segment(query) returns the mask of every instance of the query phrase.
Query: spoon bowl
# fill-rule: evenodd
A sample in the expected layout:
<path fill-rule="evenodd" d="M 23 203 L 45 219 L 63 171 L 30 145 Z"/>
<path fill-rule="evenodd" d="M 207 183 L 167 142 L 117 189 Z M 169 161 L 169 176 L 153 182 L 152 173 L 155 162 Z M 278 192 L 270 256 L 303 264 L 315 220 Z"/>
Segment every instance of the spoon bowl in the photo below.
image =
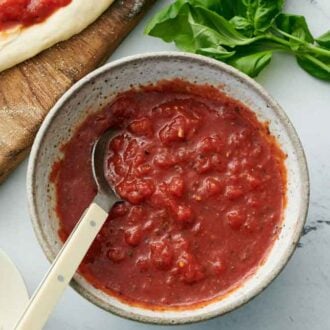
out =
<path fill-rule="evenodd" d="M 112 187 L 108 182 L 105 176 L 104 166 L 104 162 L 106 150 L 110 142 L 115 136 L 118 132 L 113 129 L 109 129 L 94 143 L 92 153 L 92 167 L 93 177 L 95 182 L 97 186 L 98 192 L 93 201 L 106 210 L 110 210 L 113 205 L 120 200 L 119 199 L 115 191 Z"/>

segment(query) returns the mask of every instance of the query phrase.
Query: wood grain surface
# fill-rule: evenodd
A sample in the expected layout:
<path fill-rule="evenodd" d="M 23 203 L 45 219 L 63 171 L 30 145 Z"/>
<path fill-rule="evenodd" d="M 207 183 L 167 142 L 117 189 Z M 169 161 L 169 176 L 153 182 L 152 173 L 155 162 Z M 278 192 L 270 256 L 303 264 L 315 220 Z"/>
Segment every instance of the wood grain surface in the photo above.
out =
<path fill-rule="evenodd" d="M 157 0 L 117 0 L 100 18 L 81 33 L 66 41 L 60 43 L 29 60 L 0 74 L 0 183 L 4 180 L 7 176 L 28 154 L 34 138 L 45 116 L 60 96 L 78 80 L 104 62 L 124 38 L 134 27 L 146 11 Z"/>

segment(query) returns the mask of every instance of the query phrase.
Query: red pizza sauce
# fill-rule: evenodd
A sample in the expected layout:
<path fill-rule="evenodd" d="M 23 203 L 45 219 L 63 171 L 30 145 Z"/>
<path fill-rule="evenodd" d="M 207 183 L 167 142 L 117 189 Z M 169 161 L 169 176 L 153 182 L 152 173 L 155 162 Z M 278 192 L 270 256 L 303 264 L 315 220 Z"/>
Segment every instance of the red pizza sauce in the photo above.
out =
<path fill-rule="evenodd" d="M 55 164 L 51 178 L 56 183 L 57 197 L 57 211 L 60 221 L 60 238 L 65 241 L 84 210 L 96 194 L 91 167 L 91 148 L 96 139 L 111 126 L 119 127 L 118 135 L 109 143 L 105 165 L 105 175 L 125 202 L 116 205 L 112 210 L 106 223 L 100 232 L 80 267 L 80 273 L 94 286 L 127 302 L 156 308 L 169 307 L 187 307 L 221 297 L 238 286 L 263 262 L 279 231 L 284 206 L 286 185 L 285 180 L 284 157 L 266 125 L 259 122 L 254 114 L 243 104 L 226 96 L 213 87 L 193 85 L 179 80 L 175 80 L 126 92 L 120 95 L 101 111 L 88 117 L 75 132 L 72 138 L 63 148 L 64 158 Z"/>
<path fill-rule="evenodd" d="M 10 28 L 14 26 L 19 25 L 26 27 L 42 22 L 50 16 L 57 10 L 62 7 L 66 6 L 72 2 L 72 0 L 0 0 L 0 31 Z"/>

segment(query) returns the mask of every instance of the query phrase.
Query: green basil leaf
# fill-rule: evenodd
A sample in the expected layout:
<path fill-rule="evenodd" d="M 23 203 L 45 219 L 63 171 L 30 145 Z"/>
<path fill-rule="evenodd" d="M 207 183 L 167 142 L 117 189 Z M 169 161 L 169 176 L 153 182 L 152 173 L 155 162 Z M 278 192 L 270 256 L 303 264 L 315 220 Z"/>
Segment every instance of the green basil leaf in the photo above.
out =
<path fill-rule="evenodd" d="M 192 29 L 194 29 L 194 25 L 202 25 L 211 29 L 217 33 L 219 40 L 219 44 L 225 46 L 234 47 L 238 45 L 247 45 L 253 43 L 256 39 L 247 37 L 235 30 L 233 26 L 223 17 L 207 9 L 200 7 L 196 8 L 191 8 L 192 15 L 189 19 Z M 195 37 L 199 35 L 200 31 L 194 33 Z"/>
<path fill-rule="evenodd" d="M 273 25 L 274 21 L 281 11 L 285 0 L 241 0 L 246 7 L 246 15 L 244 15 L 251 23 L 254 27 L 255 33 L 265 32 Z"/>
<path fill-rule="evenodd" d="M 145 31 L 149 35 L 161 38 L 167 42 L 174 41 L 178 48 L 187 51 L 196 52 L 201 48 L 215 48 L 220 45 L 223 46 L 234 47 L 237 45 L 246 45 L 254 42 L 254 38 L 248 38 L 236 31 L 230 23 L 224 18 L 215 12 L 203 7 L 190 5 L 188 1 L 180 0 L 168 7 L 156 16 L 148 25 Z"/>
<path fill-rule="evenodd" d="M 305 17 L 302 16 L 286 14 L 282 13 L 276 19 L 276 26 L 281 30 L 301 40 L 312 43 L 314 42 L 314 39 L 308 27 Z M 296 43 L 298 42 L 292 39 L 291 40 L 292 44 L 295 48 Z M 291 38 L 286 38 L 289 39 Z"/>
<path fill-rule="evenodd" d="M 272 51 L 262 51 L 255 53 L 238 53 L 225 62 L 252 77 L 256 77 L 270 62 L 272 57 Z"/>
<path fill-rule="evenodd" d="M 243 34 L 248 37 L 252 37 L 254 33 L 254 27 L 248 19 L 244 17 L 240 16 L 234 16 L 230 21 L 230 22 L 234 27 L 237 30 Z"/>
<path fill-rule="evenodd" d="M 212 47 L 215 45 L 224 45 L 234 47 L 235 43 L 230 38 L 225 35 L 220 34 L 216 31 L 206 25 L 203 25 L 196 22 L 191 15 L 188 19 L 188 23 L 191 29 L 192 35 L 194 42 L 194 49 L 195 51 L 200 48 L 207 48 Z"/>
<path fill-rule="evenodd" d="M 297 61 L 300 66 L 301 67 L 307 72 L 313 76 L 319 79 L 330 81 L 330 58 L 325 59 L 316 57 L 308 54 L 297 55 Z"/>
<path fill-rule="evenodd" d="M 220 46 L 219 46 L 215 48 L 211 47 L 207 48 L 200 48 L 196 50 L 196 53 L 202 55 L 210 57 L 221 61 L 225 61 L 227 59 L 231 57 L 235 54 L 235 51 L 228 51 L 224 48 Z"/>
<path fill-rule="evenodd" d="M 167 42 L 175 41 L 175 35 L 177 39 L 181 33 L 184 40 L 186 34 L 190 38 L 190 29 L 185 24 L 185 20 L 187 19 L 188 11 L 188 6 L 185 0 L 179 0 L 171 5 L 166 7 L 153 17 L 153 18 L 145 28 L 145 33 L 152 36 L 158 37 L 162 39 Z"/>
<path fill-rule="evenodd" d="M 264 32 L 272 25 L 276 17 L 282 9 L 285 0 L 222 0 L 221 2 L 224 7 L 225 5 L 226 11 L 221 14 L 227 19 L 231 19 L 237 16 L 245 18 L 253 28 L 255 33 Z M 228 15 L 225 13 L 231 13 Z"/>
<path fill-rule="evenodd" d="M 239 46 L 235 48 L 235 51 L 239 54 L 250 54 L 257 53 L 265 51 L 286 51 L 287 49 L 288 48 L 274 41 L 266 39 L 259 39 L 261 40 L 257 40 L 248 47 L 243 46 Z"/>
<path fill-rule="evenodd" d="M 328 31 L 324 34 L 317 38 L 316 41 L 319 45 L 325 48 L 330 49 L 330 30 Z"/>
<path fill-rule="evenodd" d="M 244 2 L 246 1 L 242 0 L 219 0 L 222 10 L 222 11 L 218 13 L 220 14 L 225 18 L 229 20 L 234 17 L 237 16 L 246 17 L 246 14 L 247 8 Z"/>
<path fill-rule="evenodd" d="M 222 2 L 226 2 L 231 0 L 222 0 L 224 1 L 218 0 L 176 0 L 175 2 L 164 8 L 154 16 L 145 29 L 145 33 L 151 35 L 161 29 L 161 24 L 171 21 L 173 23 L 177 23 L 180 19 L 181 12 L 185 6 L 189 5 L 194 8 L 199 7 L 205 8 L 215 12 L 221 15 L 224 12 L 230 13 L 230 9 L 227 5 L 222 6 Z"/>
<path fill-rule="evenodd" d="M 178 48 L 185 51 L 194 52 L 200 47 L 207 47 L 211 45 L 206 43 L 208 38 L 212 42 L 218 42 L 215 33 L 206 29 L 195 39 L 191 24 L 189 22 L 190 19 L 194 24 L 194 20 L 192 16 L 190 4 L 185 0 L 178 0 L 171 5 L 165 8 L 152 19 L 145 29 L 145 33 L 155 37 L 158 37 L 162 39 L 166 42 L 174 42 Z M 199 30 L 197 26 L 195 30 Z"/>
<path fill-rule="evenodd" d="M 285 0 L 176 0 L 157 14 L 146 27 L 145 33 L 162 39 L 166 42 L 174 42 L 179 49 L 208 56 L 226 62 L 253 77 L 259 74 L 262 69 L 270 63 L 273 51 L 283 51 L 296 54 L 299 65 L 305 70 L 317 78 L 329 80 L 330 62 L 330 31 L 315 40 L 321 46 L 314 45 L 314 39 L 308 27 L 304 17 L 296 15 L 280 14 Z"/>
<path fill-rule="evenodd" d="M 193 6 L 199 5 L 201 7 L 214 11 L 228 20 L 237 15 L 239 15 L 239 13 L 244 13 L 246 12 L 246 8 L 242 1 L 243 0 L 186 0 L 186 2 L 188 2 Z"/>
<path fill-rule="evenodd" d="M 219 0 L 184 0 L 185 3 L 189 3 L 192 7 L 202 7 L 210 10 L 222 15 L 223 12 L 226 12 L 226 6 L 225 8 L 222 4 L 223 1 Z"/>

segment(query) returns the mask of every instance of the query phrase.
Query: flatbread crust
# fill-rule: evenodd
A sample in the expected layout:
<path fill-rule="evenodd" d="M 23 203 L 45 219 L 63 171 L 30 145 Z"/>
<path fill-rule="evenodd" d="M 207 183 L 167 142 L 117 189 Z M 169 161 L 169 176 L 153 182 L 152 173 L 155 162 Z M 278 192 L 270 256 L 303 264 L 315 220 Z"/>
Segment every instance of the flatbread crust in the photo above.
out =
<path fill-rule="evenodd" d="M 59 9 L 55 12 L 43 22 L 27 27 L 18 26 L 9 30 L 0 31 L 0 72 L 28 59 L 59 42 L 67 39 L 80 32 L 94 21 L 115 1 L 113 0 L 98 0 L 94 1 L 88 0 L 73 0 L 70 4 Z"/>

